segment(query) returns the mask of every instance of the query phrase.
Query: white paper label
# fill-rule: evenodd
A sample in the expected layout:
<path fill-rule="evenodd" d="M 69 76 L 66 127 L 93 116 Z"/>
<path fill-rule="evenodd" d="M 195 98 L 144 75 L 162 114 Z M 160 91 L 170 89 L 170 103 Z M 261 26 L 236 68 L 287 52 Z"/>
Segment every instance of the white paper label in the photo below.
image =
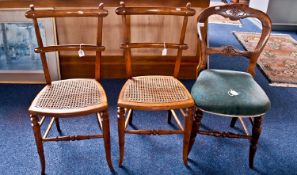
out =
<path fill-rule="evenodd" d="M 81 57 L 85 56 L 85 54 L 83 50 L 81 48 L 78 52 L 78 56 Z"/>
<path fill-rule="evenodd" d="M 228 91 L 228 95 L 231 96 L 238 96 L 239 94 L 240 93 L 232 89 L 231 89 Z"/>
<path fill-rule="evenodd" d="M 165 47 L 162 51 L 162 56 L 166 56 L 167 54 L 167 49 Z"/>

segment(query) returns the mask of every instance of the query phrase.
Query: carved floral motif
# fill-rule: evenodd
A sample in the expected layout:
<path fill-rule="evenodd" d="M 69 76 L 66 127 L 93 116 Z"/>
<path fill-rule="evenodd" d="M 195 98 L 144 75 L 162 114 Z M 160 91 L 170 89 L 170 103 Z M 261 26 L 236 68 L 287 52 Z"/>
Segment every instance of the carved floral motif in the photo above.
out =
<path fill-rule="evenodd" d="M 238 54 L 238 52 L 234 47 L 230 46 L 226 46 L 225 48 L 224 46 L 223 53 L 224 55 L 229 56 Z"/>
<path fill-rule="evenodd" d="M 234 8 L 230 9 L 229 9 L 225 11 L 225 14 L 229 16 L 232 16 L 232 18 L 242 18 L 248 15 L 246 14 L 248 13 L 246 13 L 240 9 Z"/>

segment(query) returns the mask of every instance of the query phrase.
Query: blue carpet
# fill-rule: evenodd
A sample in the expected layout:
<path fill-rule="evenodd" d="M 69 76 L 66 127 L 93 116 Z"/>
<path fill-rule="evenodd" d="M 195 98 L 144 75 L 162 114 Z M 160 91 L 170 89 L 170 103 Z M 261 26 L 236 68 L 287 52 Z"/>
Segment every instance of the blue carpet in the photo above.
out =
<path fill-rule="evenodd" d="M 103 80 L 103 85 L 108 95 L 109 103 L 112 151 L 112 156 L 115 172 L 111 172 L 106 163 L 103 145 L 103 140 L 90 140 L 70 142 L 61 142 L 45 143 L 46 169 L 47 174 L 237 174 L 297 174 L 297 142 L 296 138 L 297 132 L 297 90 L 293 88 L 285 88 L 271 87 L 261 72 L 257 70 L 256 80 L 263 88 L 271 100 L 273 106 L 264 119 L 263 130 L 258 146 L 258 150 L 255 159 L 255 171 L 248 168 L 248 154 L 249 144 L 247 140 L 226 139 L 203 136 L 198 136 L 189 157 L 190 158 L 189 167 L 184 167 L 182 159 L 182 135 L 156 136 L 126 135 L 126 143 L 124 165 L 123 169 L 117 166 L 119 157 L 116 112 L 116 103 L 119 92 L 125 80 Z M 39 174 L 40 166 L 27 109 L 34 97 L 44 85 L 2 85 L 0 87 L 0 149 L 1 153 L 0 160 L 0 174 Z M 232 31 L 255 31 L 253 25 L 248 21 L 243 21 L 243 28 L 236 26 L 210 24 L 210 40 L 212 45 L 217 46 L 227 42 L 240 48 L 241 46 L 232 34 Z M 174 129 L 177 125 L 167 125 L 167 112 L 147 112 L 135 111 L 134 123 L 137 128 L 165 128 Z M 61 127 L 64 134 L 73 134 L 98 132 L 95 115 L 83 118 L 61 119 Z M 236 57 L 227 59 L 215 56 L 210 59 L 210 67 L 222 69 L 246 70 L 247 60 Z M 205 115 L 202 122 L 204 128 L 220 129 L 233 131 L 229 127 L 230 119 L 209 115 Z M 187 80 L 182 82 L 190 89 L 194 81 Z M 242 132 L 241 126 L 237 123 L 235 130 Z M 52 128 L 52 135 L 57 134 L 56 129 Z M 295 38 L 297 38 L 296 34 L 290 33 Z"/>

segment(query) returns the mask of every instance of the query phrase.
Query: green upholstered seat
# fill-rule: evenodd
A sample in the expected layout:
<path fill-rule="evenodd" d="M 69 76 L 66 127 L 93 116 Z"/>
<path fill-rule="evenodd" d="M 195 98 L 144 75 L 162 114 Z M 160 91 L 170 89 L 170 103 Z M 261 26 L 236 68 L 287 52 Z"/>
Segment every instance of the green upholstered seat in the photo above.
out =
<path fill-rule="evenodd" d="M 201 109 L 205 111 L 227 115 L 232 116 L 232 115 L 243 116 L 253 116 L 263 114 L 269 109 L 271 105 L 269 99 L 266 94 L 262 89 L 256 82 L 250 74 L 244 72 L 225 70 L 205 70 L 201 72 L 192 88 L 191 93 L 197 106 Z M 228 93 L 232 88 L 233 93 Z M 237 91 L 240 94 L 235 95 Z"/>

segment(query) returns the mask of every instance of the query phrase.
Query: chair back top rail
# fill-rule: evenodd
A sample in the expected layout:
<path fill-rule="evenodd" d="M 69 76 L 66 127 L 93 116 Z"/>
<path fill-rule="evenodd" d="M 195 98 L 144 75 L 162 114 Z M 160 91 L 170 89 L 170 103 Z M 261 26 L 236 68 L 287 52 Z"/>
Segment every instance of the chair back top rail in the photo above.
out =
<path fill-rule="evenodd" d="M 64 45 L 50 46 L 39 48 L 41 47 L 35 48 L 35 52 L 38 53 L 46 52 L 63 51 L 79 51 L 81 49 L 85 51 L 104 51 L 105 49 L 105 47 L 103 46 L 92 45 L 84 44 L 73 44 L 69 45 Z"/>
<path fill-rule="evenodd" d="M 46 52 L 62 51 L 77 51 L 81 50 L 86 51 L 92 51 L 96 52 L 95 65 L 95 78 L 98 82 L 100 79 L 100 69 L 101 51 L 105 50 L 105 48 L 102 44 L 102 33 L 103 17 L 108 16 L 108 11 L 105 9 L 103 9 L 104 5 L 103 3 L 100 3 L 98 9 L 74 9 L 60 10 L 56 10 L 34 9 L 34 5 L 30 5 L 30 10 L 26 12 L 25 16 L 32 19 L 34 25 L 38 46 L 35 50 L 35 52 L 40 54 L 41 59 L 45 77 L 47 84 L 51 84 L 51 79 L 49 70 L 46 57 Z M 96 45 L 86 44 L 78 44 L 58 45 L 44 46 L 41 35 L 40 31 L 40 27 L 38 23 L 38 18 L 54 18 L 57 17 L 97 17 L 97 28 Z"/>
<path fill-rule="evenodd" d="M 271 31 L 271 21 L 268 15 L 261 11 L 256 9 L 251 8 L 246 5 L 242 4 L 229 4 L 227 5 L 210 7 L 206 9 L 198 16 L 197 21 L 197 28 L 199 40 L 201 44 L 201 53 L 199 63 L 196 71 L 197 77 L 201 70 L 206 68 L 207 63 L 208 55 L 215 54 L 221 54 L 227 56 L 243 56 L 249 58 L 249 63 L 248 67 L 247 72 L 254 76 L 255 72 L 256 62 L 269 38 Z M 212 15 L 220 15 L 231 20 L 237 20 L 244 19 L 249 17 L 258 19 L 261 22 L 262 26 L 261 36 L 254 50 L 250 50 L 248 51 L 239 49 L 232 46 L 218 47 L 208 47 L 207 42 L 207 27 L 208 18 Z"/>
<path fill-rule="evenodd" d="M 195 15 L 195 10 L 193 9 L 182 7 L 183 8 L 167 7 L 127 7 L 123 6 L 116 9 L 116 13 L 119 15 L 165 15 L 184 16 L 191 16 Z"/>
<path fill-rule="evenodd" d="M 60 17 L 104 17 L 108 15 L 108 11 L 104 9 L 82 9 L 78 10 L 76 9 L 58 10 L 42 10 L 38 11 L 34 10 L 31 9 L 30 11 L 26 12 L 25 16 L 28 18 L 41 18 Z"/>
<path fill-rule="evenodd" d="M 187 3 L 186 6 L 181 8 L 177 7 L 126 7 L 124 2 L 120 2 L 120 7 L 117 8 L 116 11 L 117 14 L 122 16 L 123 26 L 123 43 L 121 46 L 122 49 L 124 49 L 124 53 L 126 68 L 127 77 L 130 78 L 132 77 L 132 58 L 131 49 L 136 48 L 159 48 L 178 49 L 173 73 L 174 77 L 177 77 L 179 73 L 181 63 L 182 51 L 188 48 L 188 47 L 184 42 L 186 30 L 187 25 L 189 16 L 195 16 L 195 10 L 191 8 L 191 3 Z M 183 16 L 183 21 L 181 30 L 180 34 L 179 43 L 149 43 L 145 42 L 141 43 L 131 43 L 131 24 L 130 15 L 164 15 L 179 16 Z"/>

